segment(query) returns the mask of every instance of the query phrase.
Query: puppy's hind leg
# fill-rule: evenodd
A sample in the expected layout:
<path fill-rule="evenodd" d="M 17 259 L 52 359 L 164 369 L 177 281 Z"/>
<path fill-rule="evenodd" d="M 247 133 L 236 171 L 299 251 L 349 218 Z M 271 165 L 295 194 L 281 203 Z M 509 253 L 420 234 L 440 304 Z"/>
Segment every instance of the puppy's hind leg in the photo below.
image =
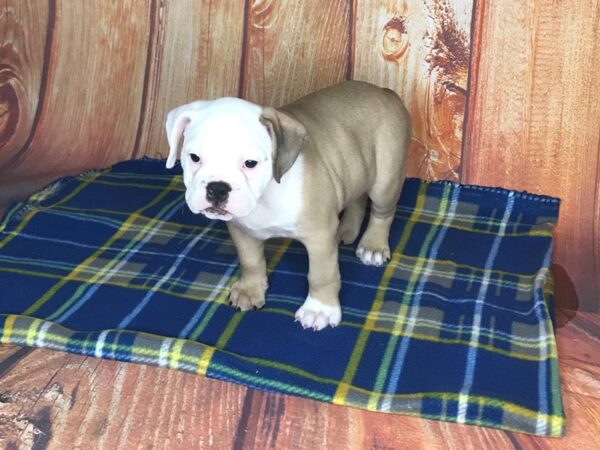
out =
<path fill-rule="evenodd" d="M 337 232 L 337 241 L 346 244 L 351 244 L 357 239 L 365 214 L 368 197 L 366 193 L 364 195 L 355 200 L 348 203 L 345 208 Z"/>
<path fill-rule="evenodd" d="M 372 203 L 370 216 L 368 226 L 359 243 L 356 254 L 364 264 L 369 265 L 381 266 L 386 261 L 390 259 L 389 234 L 390 228 L 396 211 L 396 207 L 404 181 L 404 170 L 400 174 L 396 173 L 386 179 L 377 180 L 369 193 Z"/>

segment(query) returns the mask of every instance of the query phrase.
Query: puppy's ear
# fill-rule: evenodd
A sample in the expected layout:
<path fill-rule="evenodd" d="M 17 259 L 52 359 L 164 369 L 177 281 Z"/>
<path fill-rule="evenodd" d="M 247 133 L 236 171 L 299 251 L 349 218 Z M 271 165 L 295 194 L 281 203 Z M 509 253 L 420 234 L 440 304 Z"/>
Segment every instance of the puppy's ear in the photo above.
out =
<path fill-rule="evenodd" d="M 169 147 L 169 152 L 166 164 L 167 169 L 173 168 L 177 159 L 179 144 L 184 133 L 185 129 L 190 122 L 200 111 L 206 107 L 209 102 L 207 101 L 196 101 L 173 109 L 168 113 L 166 121 L 166 130 Z"/>
<path fill-rule="evenodd" d="M 260 121 L 267 129 L 271 137 L 273 145 L 274 156 L 273 167 L 273 175 L 276 182 L 280 183 L 283 175 L 289 170 L 296 160 L 307 136 L 307 132 L 303 124 L 286 114 L 271 107 L 265 107 L 260 117 Z"/>

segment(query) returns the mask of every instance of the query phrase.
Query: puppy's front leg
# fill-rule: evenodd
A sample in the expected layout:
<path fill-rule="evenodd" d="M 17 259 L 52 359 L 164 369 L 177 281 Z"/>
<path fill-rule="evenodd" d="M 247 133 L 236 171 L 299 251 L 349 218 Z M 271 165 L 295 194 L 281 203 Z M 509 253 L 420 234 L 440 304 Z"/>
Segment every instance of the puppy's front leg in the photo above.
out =
<path fill-rule="evenodd" d="M 243 311 L 261 308 L 265 302 L 265 292 L 268 285 L 266 271 L 266 263 L 264 255 L 264 241 L 259 240 L 254 238 L 238 228 L 230 222 L 227 223 L 229 232 L 237 250 L 241 268 L 241 274 L 240 279 L 233 284 L 230 292 L 229 301 L 231 305 Z"/>
<path fill-rule="evenodd" d="M 297 311 L 295 316 L 304 328 L 312 328 L 319 331 L 329 325 L 333 327 L 339 324 L 341 319 L 341 309 L 339 301 L 339 293 L 341 284 L 338 263 L 338 247 L 335 230 L 331 233 L 321 233 L 311 237 L 303 242 L 308 251 L 309 261 L 309 272 L 308 276 L 309 286 L 309 293 L 303 305 Z"/>

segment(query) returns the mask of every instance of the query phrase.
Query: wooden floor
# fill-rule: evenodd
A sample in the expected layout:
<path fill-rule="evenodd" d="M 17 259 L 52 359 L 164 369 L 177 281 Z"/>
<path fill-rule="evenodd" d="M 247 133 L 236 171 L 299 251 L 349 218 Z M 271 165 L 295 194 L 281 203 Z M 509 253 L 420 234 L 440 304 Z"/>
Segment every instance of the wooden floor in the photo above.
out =
<path fill-rule="evenodd" d="M 561 309 L 557 313 L 560 368 L 568 431 L 565 439 L 543 439 L 521 434 L 341 407 L 304 399 L 263 392 L 174 370 L 102 360 L 53 351 L 12 346 L 0 346 L 0 448 L 83 448 L 156 448 L 160 449 L 231 448 L 251 448 L 320 449 L 329 448 L 382 449 L 439 449 L 564 448 L 582 450 L 597 446 L 600 433 L 600 314 Z"/>

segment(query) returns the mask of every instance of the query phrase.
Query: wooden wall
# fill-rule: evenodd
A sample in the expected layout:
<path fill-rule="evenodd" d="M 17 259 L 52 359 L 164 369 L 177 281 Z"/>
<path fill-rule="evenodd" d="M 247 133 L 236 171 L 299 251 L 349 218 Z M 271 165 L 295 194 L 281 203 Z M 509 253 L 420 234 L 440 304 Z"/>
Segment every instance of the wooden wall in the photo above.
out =
<path fill-rule="evenodd" d="M 517 0 L 477 1 L 474 9 L 473 0 L 122 0 L 6 0 L 0 7 L 0 205 L 24 196 L 57 176 L 145 155 L 165 155 L 164 119 L 169 108 L 194 99 L 237 95 L 265 105 L 281 105 L 316 89 L 346 79 L 363 79 L 396 90 L 409 106 L 414 118 L 414 137 L 409 165 L 412 176 L 509 187 L 563 197 L 555 258 L 565 300 L 587 309 L 600 310 L 600 243 L 599 168 L 600 78 L 595 68 L 599 66 L 599 0 Z"/>
<path fill-rule="evenodd" d="M 0 184 L 5 186 L 4 199 L 26 191 L 23 183 L 143 155 L 164 155 L 166 144 L 164 122 L 167 110 L 194 99 L 238 95 L 264 105 L 279 105 L 348 78 L 365 79 L 397 90 L 411 107 L 415 121 L 415 136 L 411 161 L 412 174 L 432 178 L 458 178 L 469 59 L 469 33 L 473 0 L 412 1 L 330 0 L 205 1 L 195 0 L 145 1 L 9 0 L 6 6 L 0 6 L 0 22 L 8 32 L 1 34 L 0 48 L 3 70 L 0 98 L 4 107 L 4 125 L 0 130 Z"/>

